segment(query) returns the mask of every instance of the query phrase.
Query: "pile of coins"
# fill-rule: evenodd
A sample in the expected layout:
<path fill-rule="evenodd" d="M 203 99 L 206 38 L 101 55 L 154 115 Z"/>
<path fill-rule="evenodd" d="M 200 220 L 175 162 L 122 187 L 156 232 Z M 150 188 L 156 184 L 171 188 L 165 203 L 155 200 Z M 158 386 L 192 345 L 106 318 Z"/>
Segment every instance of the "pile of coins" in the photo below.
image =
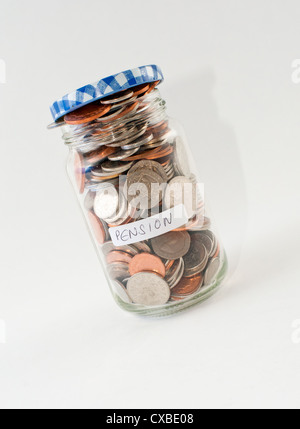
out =
<path fill-rule="evenodd" d="M 115 291 L 123 302 L 147 306 L 156 306 L 183 300 L 195 294 L 203 287 L 209 286 L 214 282 L 221 267 L 220 245 L 210 228 L 210 220 L 205 215 L 203 202 L 198 192 L 196 177 L 182 169 L 177 150 L 177 136 L 174 130 L 170 128 L 165 105 L 156 87 L 158 81 L 151 84 L 145 84 L 95 102 L 66 115 L 59 125 L 64 125 L 63 137 L 66 144 L 72 148 L 74 155 L 74 178 L 95 238 L 101 249 Z M 188 217 L 188 223 L 177 229 L 149 240 L 119 247 L 113 245 L 108 228 L 128 224 L 152 215 L 154 209 L 159 213 L 164 209 L 170 209 L 182 203 L 183 193 L 185 186 L 190 186 L 191 192 L 184 194 L 184 203 Z"/>
<path fill-rule="evenodd" d="M 102 250 L 105 256 L 109 274 L 117 290 L 122 290 L 122 301 L 148 306 L 163 305 L 170 301 L 177 301 L 185 299 L 198 292 L 202 287 L 211 285 L 221 265 L 220 252 L 220 247 L 214 234 L 210 231 L 188 232 L 177 232 L 173 231 L 148 241 L 136 244 L 119 247 L 115 247 L 112 242 L 106 242 L 103 246 Z"/>

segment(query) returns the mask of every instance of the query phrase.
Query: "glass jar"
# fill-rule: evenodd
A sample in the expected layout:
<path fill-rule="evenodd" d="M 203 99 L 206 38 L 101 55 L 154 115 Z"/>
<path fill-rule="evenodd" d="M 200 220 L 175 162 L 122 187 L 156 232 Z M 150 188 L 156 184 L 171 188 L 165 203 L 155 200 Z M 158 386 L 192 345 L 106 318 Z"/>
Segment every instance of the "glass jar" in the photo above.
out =
<path fill-rule="evenodd" d="M 204 187 L 201 183 L 181 127 L 167 116 L 166 105 L 157 87 L 164 80 L 161 71 L 157 66 L 145 66 L 118 74 L 79 89 L 54 103 L 51 109 L 55 121 L 49 128 L 61 127 L 64 142 L 69 147 L 68 172 L 86 219 L 95 247 L 114 298 L 123 309 L 142 315 L 159 316 L 169 315 L 209 298 L 217 289 L 226 275 L 227 267 L 226 255 L 214 228 L 204 200 Z"/>

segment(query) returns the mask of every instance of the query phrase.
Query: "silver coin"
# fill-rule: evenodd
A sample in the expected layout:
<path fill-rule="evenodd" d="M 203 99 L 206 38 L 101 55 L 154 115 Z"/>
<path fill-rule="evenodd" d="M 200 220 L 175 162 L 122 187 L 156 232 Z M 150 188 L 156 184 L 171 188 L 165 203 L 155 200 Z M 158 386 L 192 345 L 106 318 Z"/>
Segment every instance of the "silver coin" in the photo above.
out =
<path fill-rule="evenodd" d="M 211 225 L 211 221 L 209 218 L 205 217 L 200 217 L 199 220 L 198 224 L 193 226 L 189 229 L 191 232 L 204 231 L 206 231 L 210 229 Z"/>
<path fill-rule="evenodd" d="M 180 271 L 181 261 L 183 262 L 183 260 L 182 258 L 175 260 L 172 266 L 167 272 L 165 278 L 169 285 L 170 287 L 170 283 L 172 283 L 179 272 Z"/>
<path fill-rule="evenodd" d="M 192 240 L 189 252 L 185 255 L 184 259 L 185 267 L 184 276 L 187 277 L 200 273 L 204 270 L 206 265 L 208 261 L 208 253 L 203 243 L 199 241 L 192 239 Z"/>
<path fill-rule="evenodd" d="M 139 149 L 140 148 L 133 148 L 135 149 L 127 150 L 121 150 L 107 158 L 111 161 L 120 161 L 129 157 L 135 154 Z"/>
<path fill-rule="evenodd" d="M 219 270 L 221 265 L 221 261 L 219 257 L 212 259 L 209 263 L 205 273 L 204 280 L 204 285 L 207 286 L 211 284 L 215 278 Z"/>
<path fill-rule="evenodd" d="M 122 145 L 122 149 L 125 150 L 130 150 L 136 148 L 138 148 L 146 144 L 152 140 L 153 139 L 153 135 L 151 134 L 147 134 L 149 135 L 144 135 L 143 138 L 138 138 L 140 139 L 135 140 L 131 143 Z"/>
<path fill-rule="evenodd" d="M 127 145 L 128 145 L 133 142 L 138 138 L 143 136 L 145 133 L 147 129 L 147 125 L 145 125 L 141 127 L 134 127 L 130 129 L 130 133 L 123 133 L 123 135 L 118 137 L 118 138 L 113 139 L 115 140 L 109 144 L 107 143 L 109 146 L 114 147 L 121 147 Z"/>
<path fill-rule="evenodd" d="M 106 161 L 101 164 L 101 165 L 103 172 L 114 174 L 121 174 L 127 171 L 132 167 L 133 163 L 134 162 L 128 162 L 128 163 L 117 161 L 119 162 Z"/>
<path fill-rule="evenodd" d="M 208 256 L 212 256 L 215 253 L 212 253 L 214 249 L 214 242 L 210 236 L 205 231 L 201 232 L 192 234 L 192 240 L 196 240 L 202 243 L 205 247 L 207 251 L 208 255 Z"/>
<path fill-rule="evenodd" d="M 179 283 L 183 276 L 185 267 L 184 266 L 184 262 L 183 258 L 181 258 L 178 260 L 178 264 L 174 272 L 171 277 L 170 276 L 167 280 L 171 290 L 173 288 Z"/>
<path fill-rule="evenodd" d="M 101 137 L 101 142 L 105 144 L 106 145 L 113 147 L 120 147 L 124 140 L 126 141 L 131 139 L 135 139 L 136 134 L 138 131 L 137 127 L 133 126 L 129 128 L 124 125 L 124 126 L 120 131 L 118 130 L 112 129 L 107 131 L 107 135 L 105 137 Z"/>
<path fill-rule="evenodd" d="M 91 177 L 94 181 L 95 180 L 99 179 L 98 180 L 103 178 L 103 179 L 107 178 L 108 179 L 112 177 L 112 176 L 116 176 L 120 174 L 119 173 L 113 174 L 103 170 L 101 166 L 100 167 L 94 168 L 91 171 Z"/>
<path fill-rule="evenodd" d="M 169 209 L 181 204 L 185 206 L 189 219 L 195 216 L 197 208 L 197 188 L 193 181 L 187 177 L 183 176 L 178 176 L 170 181 L 166 189 L 164 200 L 165 206 Z"/>
<path fill-rule="evenodd" d="M 111 279 L 116 280 L 123 280 L 129 277 L 130 276 L 129 271 L 129 265 L 125 263 L 112 263 L 107 266 L 108 273 Z"/>
<path fill-rule="evenodd" d="M 97 119 L 96 121 L 102 123 L 109 122 L 115 120 L 125 109 L 125 107 L 121 107 L 114 110 L 110 110 L 107 114 Z"/>
<path fill-rule="evenodd" d="M 216 237 L 213 232 L 209 230 L 205 230 L 200 233 L 209 237 L 213 243 L 213 245 L 210 254 L 211 258 L 216 253 L 218 246 L 218 241 Z"/>
<path fill-rule="evenodd" d="M 132 300 L 129 295 L 126 288 L 125 287 L 121 282 L 116 280 L 116 281 L 113 282 L 113 290 L 123 302 L 128 303 L 132 303 Z"/>
<path fill-rule="evenodd" d="M 96 194 L 96 193 L 90 190 L 89 190 L 86 195 L 84 201 L 84 206 L 87 211 L 91 211 L 92 210 L 94 206 L 94 202 Z"/>
<path fill-rule="evenodd" d="M 166 281 L 159 276 L 155 274 L 151 273 L 139 273 L 129 278 L 127 285 L 127 290 L 129 295 L 134 303 L 147 306 L 153 306 L 164 305 L 169 301 L 170 297 L 170 289 Z"/>
<path fill-rule="evenodd" d="M 134 243 L 134 245 L 133 245 L 137 250 L 138 252 L 145 253 L 150 253 L 152 252 L 150 247 L 144 242 L 137 242 L 139 243 Z"/>
<path fill-rule="evenodd" d="M 119 196 L 118 192 L 114 186 L 108 185 L 108 186 L 99 190 L 96 195 L 94 202 L 94 212 L 99 218 L 104 220 L 116 215 L 118 211 L 119 205 Z"/>
<path fill-rule="evenodd" d="M 160 175 L 163 180 L 164 183 L 168 182 L 167 181 L 167 176 L 163 166 L 159 163 L 155 161 L 147 160 L 142 160 L 133 165 L 128 174 L 129 176 L 139 170 L 143 171 L 144 169 L 150 170 Z"/>
<path fill-rule="evenodd" d="M 127 100 L 121 101 L 123 102 L 114 103 L 114 106 L 119 107 L 124 107 L 129 104 L 132 103 L 133 103 L 139 98 L 137 97 L 133 97 Z"/>
<path fill-rule="evenodd" d="M 107 97 L 107 99 L 104 99 L 100 100 L 101 104 L 105 104 L 103 105 L 118 103 L 131 98 L 134 94 L 135 93 L 131 90 L 127 90 L 123 93 L 121 92 L 117 94 Z"/>
<path fill-rule="evenodd" d="M 111 252 L 117 250 L 130 254 L 132 256 L 134 256 L 138 254 L 139 253 L 135 247 L 131 245 L 126 245 L 118 247 L 113 245 L 114 244 L 110 241 L 107 242 L 101 246 L 101 249 L 104 255 L 105 256 L 106 256 Z"/>
<path fill-rule="evenodd" d="M 191 242 L 191 238 L 188 232 L 185 231 L 181 232 L 172 231 L 168 233 L 152 239 L 151 242 L 154 253 L 160 257 L 164 259 L 176 260 L 186 255 L 190 248 Z"/>
<path fill-rule="evenodd" d="M 161 187 L 164 183 L 162 177 L 157 173 L 151 170 L 147 169 L 140 169 L 132 173 L 128 173 L 126 192 L 127 198 L 132 207 L 144 209 L 150 209 L 155 207 L 159 204 L 163 197 L 163 191 Z"/>
<path fill-rule="evenodd" d="M 113 179 L 108 179 L 104 182 L 102 181 L 99 182 L 96 178 L 94 178 L 91 176 L 90 180 L 87 182 L 86 187 L 88 189 L 94 192 L 97 192 L 103 185 L 105 183 L 105 185 L 109 185 L 107 184 L 117 187 L 119 184 L 119 178 L 120 176 Z"/>
<path fill-rule="evenodd" d="M 61 119 L 48 125 L 47 128 L 49 130 L 61 127 L 67 124 L 65 123 L 64 119 Z"/>
<path fill-rule="evenodd" d="M 119 206 L 114 216 L 110 217 L 109 217 L 105 219 L 108 224 L 115 226 L 121 225 L 128 217 L 127 206 L 127 202 L 123 194 L 120 191 L 119 196 Z"/>

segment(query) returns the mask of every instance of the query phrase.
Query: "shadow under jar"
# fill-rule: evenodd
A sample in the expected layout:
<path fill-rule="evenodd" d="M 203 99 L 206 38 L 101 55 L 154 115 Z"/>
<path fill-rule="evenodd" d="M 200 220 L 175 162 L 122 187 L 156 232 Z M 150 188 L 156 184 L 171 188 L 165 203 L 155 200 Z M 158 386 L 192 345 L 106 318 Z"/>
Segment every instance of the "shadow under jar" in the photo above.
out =
<path fill-rule="evenodd" d="M 162 71 L 156 66 L 145 66 L 114 75 L 82 88 L 54 103 L 51 109 L 55 122 L 48 128 L 61 128 L 64 142 L 69 147 L 68 170 L 111 290 L 116 302 L 125 310 L 143 315 L 156 316 L 165 316 L 182 310 L 208 298 L 215 292 L 225 277 L 227 269 L 226 255 L 214 228 L 204 200 L 204 188 L 200 184 L 196 169 L 182 130 L 178 124 L 167 116 L 166 105 L 157 87 L 163 80 Z"/>

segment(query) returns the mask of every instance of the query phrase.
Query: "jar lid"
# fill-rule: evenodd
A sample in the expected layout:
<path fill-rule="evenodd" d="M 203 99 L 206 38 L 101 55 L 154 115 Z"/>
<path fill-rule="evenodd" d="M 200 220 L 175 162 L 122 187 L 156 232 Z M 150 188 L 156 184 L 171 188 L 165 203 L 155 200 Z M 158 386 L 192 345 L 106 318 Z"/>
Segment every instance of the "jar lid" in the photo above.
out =
<path fill-rule="evenodd" d="M 105 78 L 100 80 L 95 83 L 86 85 L 66 95 L 52 104 L 50 108 L 54 121 L 56 121 L 67 114 L 75 110 L 88 104 L 119 92 L 123 90 L 129 89 L 142 84 L 155 82 L 158 81 L 162 82 L 164 79 L 161 69 L 155 65 L 148 65 L 125 71 Z"/>

